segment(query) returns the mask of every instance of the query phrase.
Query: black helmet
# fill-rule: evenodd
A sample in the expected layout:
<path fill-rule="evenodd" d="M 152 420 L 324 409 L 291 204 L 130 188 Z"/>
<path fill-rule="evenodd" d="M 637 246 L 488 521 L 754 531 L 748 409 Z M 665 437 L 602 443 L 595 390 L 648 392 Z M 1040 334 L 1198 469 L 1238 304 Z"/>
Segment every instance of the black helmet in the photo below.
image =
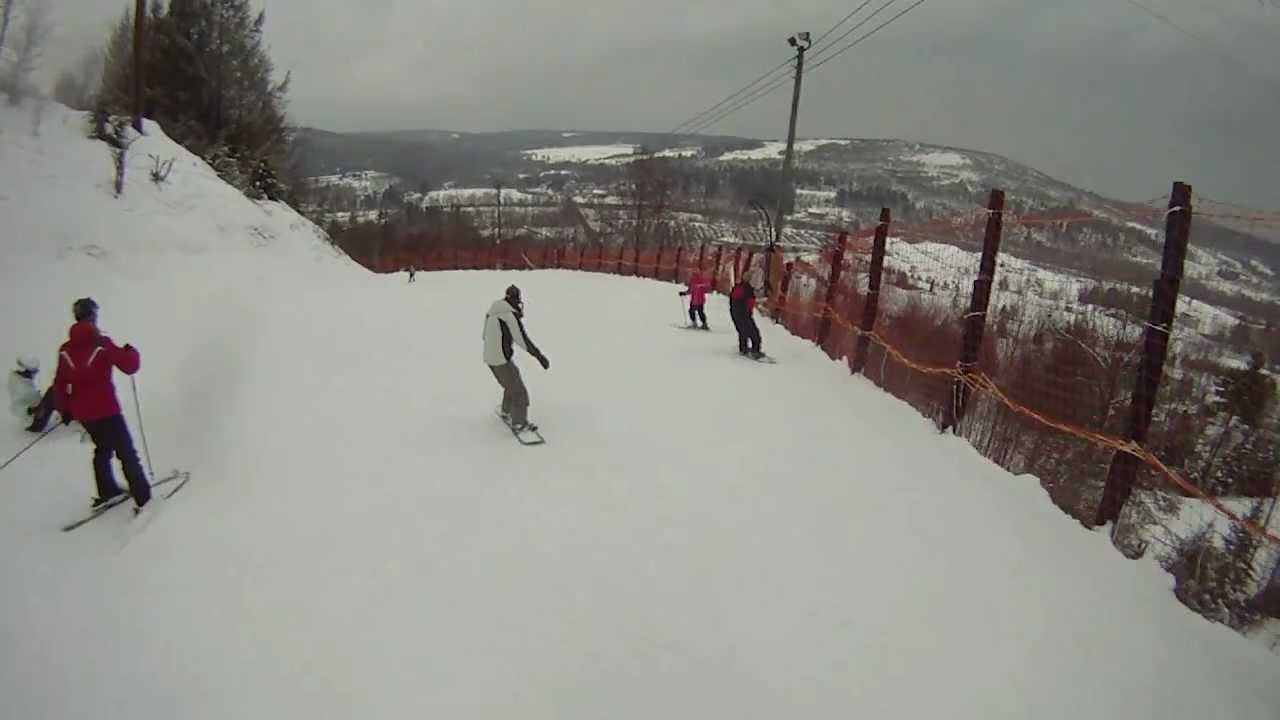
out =
<path fill-rule="evenodd" d="M 87 320 L 96 320 L 99 307 L 97 303 L 91 298 L 81 298 L 73 303 L 73 314 L 74 318 L 77 322 Z"/>
<path fill-rule="evenodd" d="M 519 305 L 521 302 L 521 291 L 517 286 L 511 285 L 506 289 L 505 298 L 515 304 Z"/>

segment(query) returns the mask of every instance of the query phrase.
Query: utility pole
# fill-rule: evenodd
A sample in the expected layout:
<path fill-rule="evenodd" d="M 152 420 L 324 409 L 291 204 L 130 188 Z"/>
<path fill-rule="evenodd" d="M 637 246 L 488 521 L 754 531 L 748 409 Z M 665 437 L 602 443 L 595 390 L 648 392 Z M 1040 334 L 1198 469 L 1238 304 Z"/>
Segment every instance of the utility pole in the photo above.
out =
<path fill-rule="evenodd" d="M 773 255 L 776 245 L 781 242 L 785 220 L 786 202 L 791 190 L 794 159 L 794 146 L 804 64 L 805 54 L 812 44 L 809 32 L 802 32 L 789 38 L 787 43 L 797 50 L 793 92 L 787 141 L 782 174 L 782 180 L 775 219 L 773 236 L 767 248 L 764 276 L 765 293 L 768 293 Z"/>
<path fill-rule="evenodd" d="M 503 186 L 501 180 L 495 182 L 495 187 L 497 198 L 497 242 L 501 244 L 502 234 L 502 229 L 503 225 L 502 220 L 502 206 Z"/>
<path fill-rule="evenodd" d="M 147 5 L 146 0 L 136 0 L 134 23 L 133 52 L 134 70 L 134 128 L 139 134 L 143 133 L 143 118 L 145 110 L 145 63 L 144 59 L 145 41 L 145 31 L 147 15 Z"/>
<path fill-rule="evenodd" d="M 4 4 L 3 15 L 0 19 L 0 51 L 2 51 L 5 45 L 5 40 L 10 23 L 13 6 L 16 0 L 3 0 Z"/>
<path fill-rule="evenodd" d="M 497 262 L 496 267 L 499 271 L 503 269 L 502 256 L 502 184 L 501 180 L 496 180 L 494 186 L 496 191 L 497 201 L 497 232 L 495 242 Z"/>

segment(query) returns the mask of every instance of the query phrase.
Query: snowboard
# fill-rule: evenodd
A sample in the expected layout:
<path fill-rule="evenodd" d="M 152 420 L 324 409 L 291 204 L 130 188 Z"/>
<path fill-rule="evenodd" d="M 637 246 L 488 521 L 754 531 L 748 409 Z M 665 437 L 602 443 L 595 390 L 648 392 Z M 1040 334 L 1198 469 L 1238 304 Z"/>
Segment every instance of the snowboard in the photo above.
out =
<path fill-rule="evenodd" d="M 519 443 L 526 446 L 531 446 L 545 444 L 546 441 L 537 429 L 528 429 L 517 432 L 511 425 L 507 418 L 503 417 L 499 409 L 495 409 L 495 414 L 498 418 L 508 429 Z"/>
<path fill-rule="evenodd" d="M 698 325 L 678 324 L 672 323 L 671 325 L 673 328 L 685 330 L 693 330 L 705 332 L 715 332 L 708 328 L 704 328 Z"/>
<path fill-rule="evenodd" d="M 171 497 L 184 487 L 190 478 L 190 472 L 180 471 L 176 469 L 165 477 L 152 483 L 152 499 L 148 506 L 155 502 L 156 498 L 167 499 Z M 65 525 L 60 529 L 64 532 L 70 532 L 96 519 L 112 509 L 132 499 L 128 492 L 123 492 L 101 506 L 94 508 L 85 516 Z M 168 486 L 160 491 L 156 489 L 163 486 Z"/>
<path fill-rule="evenodd" d="M 743 359 L 765 364 L 776 364 L 777 360 L 771 356 L 762 353 L 759 357 L 752 357 L 754 356 L 739 353 L 738 356 Z"/>

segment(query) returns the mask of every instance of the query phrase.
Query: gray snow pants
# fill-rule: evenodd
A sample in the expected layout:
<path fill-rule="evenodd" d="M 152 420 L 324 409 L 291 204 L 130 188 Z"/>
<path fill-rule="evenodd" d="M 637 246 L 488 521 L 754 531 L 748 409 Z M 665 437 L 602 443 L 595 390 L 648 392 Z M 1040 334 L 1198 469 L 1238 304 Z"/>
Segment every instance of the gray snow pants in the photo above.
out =
<path fill-rule="evenodd" d="M 502 412 L 510 416 L 510 420 L 513 426 L 518 426 L 528 422 L 527 411 L 530 397 L 517 367 L 512 361 L 500 366 L 490 366 L 490 369 L 504 391 L 501 407 Z"/>

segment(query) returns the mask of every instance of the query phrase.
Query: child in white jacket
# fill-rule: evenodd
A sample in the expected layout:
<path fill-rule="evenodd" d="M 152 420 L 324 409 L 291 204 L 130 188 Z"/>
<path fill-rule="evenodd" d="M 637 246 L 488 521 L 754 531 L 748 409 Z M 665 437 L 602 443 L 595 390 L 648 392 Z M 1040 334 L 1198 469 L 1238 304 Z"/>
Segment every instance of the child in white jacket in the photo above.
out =
<path fill-rule="evenodd" d="M 8 389 L 11 412 L 19 419 L 27 423 L 32 423 L 36 412 L 41 403 L 42 395 L 37 388 L 35 382 L 35 377 L 39 370 L 39 361 L 31 357 L 20 357 L 17 362 L 17 368 L 10 375 L 8 381 Z"/>

